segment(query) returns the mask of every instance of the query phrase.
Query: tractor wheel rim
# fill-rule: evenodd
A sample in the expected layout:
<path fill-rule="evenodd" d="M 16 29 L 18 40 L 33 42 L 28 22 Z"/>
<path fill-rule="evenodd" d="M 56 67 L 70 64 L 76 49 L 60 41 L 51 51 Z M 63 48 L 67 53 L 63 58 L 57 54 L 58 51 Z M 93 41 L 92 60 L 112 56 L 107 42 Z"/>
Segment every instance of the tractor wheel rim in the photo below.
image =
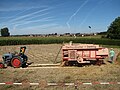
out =
<path fill-rule="evenodd" d="M 15 58 L 12 63 L 13 66 L 16 67 L 20 67 L 21 63 L 19 59 Z"/>
<path fill-rule="evenodd" d="M 0 68 L 3 68 L 3 64 L 0 64 Z"/>

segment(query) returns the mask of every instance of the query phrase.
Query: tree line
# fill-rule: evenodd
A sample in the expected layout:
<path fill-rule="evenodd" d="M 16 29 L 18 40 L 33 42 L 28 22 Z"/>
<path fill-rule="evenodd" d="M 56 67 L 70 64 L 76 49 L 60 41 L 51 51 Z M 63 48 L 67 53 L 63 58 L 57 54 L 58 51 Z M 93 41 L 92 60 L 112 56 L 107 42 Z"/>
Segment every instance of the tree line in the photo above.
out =
<path fill-rule="evenodd" d="M 8 28 L 6 27 L 4 28 L 3 28 L 0 30 L 1 34 L 1 36 L 6 37 L 10 36 L 10 33 Z"/>
<path fill-rule="evenodd" d="M 108 28 L 107 32 L 107 36 L 105 37 L 112 39 L 120 39 L 120 17 L 117 17 L 110 25 Z"/>

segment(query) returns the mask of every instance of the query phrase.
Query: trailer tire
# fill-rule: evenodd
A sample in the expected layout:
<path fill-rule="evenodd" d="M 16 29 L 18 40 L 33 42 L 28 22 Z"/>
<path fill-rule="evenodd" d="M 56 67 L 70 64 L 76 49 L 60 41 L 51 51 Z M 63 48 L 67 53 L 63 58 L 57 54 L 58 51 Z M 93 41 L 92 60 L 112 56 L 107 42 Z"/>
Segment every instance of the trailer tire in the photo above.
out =
<path fill-rule="evenodd" d="M 96 65 L 101 66 L 102 62 L 98 59 L 97 58 Z"/>
<path fill-rule="evenodd" d="M 69 66 L 69 61 L 65 61 L 65 66 Z"/>
<path fill-rule="evenodd" d="M 15 57 L 11 60 L 11 64 L 14 68 L 18 68 L 22 66 L 22 62 L 20 58 L 19 57 Z"/>

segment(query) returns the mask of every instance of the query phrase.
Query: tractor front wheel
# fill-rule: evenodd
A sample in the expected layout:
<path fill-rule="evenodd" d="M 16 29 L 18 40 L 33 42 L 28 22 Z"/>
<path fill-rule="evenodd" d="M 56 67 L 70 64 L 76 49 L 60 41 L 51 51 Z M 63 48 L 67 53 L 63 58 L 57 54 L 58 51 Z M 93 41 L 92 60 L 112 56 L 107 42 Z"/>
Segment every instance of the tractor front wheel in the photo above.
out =
<path fill-rule="evenodd" d="M 21 67 L 22 63 L 20 59 L 21 58 L 15 57 L 11 60 L 11 64 L 14 68 L 18 68 Z"/>
<path fill-rule="evenodd" d="M 2 63 L 0 63 L 0 68 L 4 68 L 4 64 Z"/>

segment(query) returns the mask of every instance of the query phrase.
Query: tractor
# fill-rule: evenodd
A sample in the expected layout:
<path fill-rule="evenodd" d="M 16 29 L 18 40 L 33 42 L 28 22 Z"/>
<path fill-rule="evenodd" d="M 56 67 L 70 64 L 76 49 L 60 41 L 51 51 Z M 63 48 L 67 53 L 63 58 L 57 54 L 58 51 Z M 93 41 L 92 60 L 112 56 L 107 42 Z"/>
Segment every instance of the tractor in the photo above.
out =
<path fill-rule="evenodd" d="M 28 66 L 27 65 L 27 63 L 28 57 L 23 53 L 25 53 L 26 47 L 24 46 L 25 47 L 20 47 L 20 51 L 17 55 L 17 53 L 9 53 L 3 54 L 2 58 L 3 60 L 4 61 L 0 62 L 0 68 L 6 68 L 7 66 L 11 66 L 15 68 L 24 67 Z"/>

